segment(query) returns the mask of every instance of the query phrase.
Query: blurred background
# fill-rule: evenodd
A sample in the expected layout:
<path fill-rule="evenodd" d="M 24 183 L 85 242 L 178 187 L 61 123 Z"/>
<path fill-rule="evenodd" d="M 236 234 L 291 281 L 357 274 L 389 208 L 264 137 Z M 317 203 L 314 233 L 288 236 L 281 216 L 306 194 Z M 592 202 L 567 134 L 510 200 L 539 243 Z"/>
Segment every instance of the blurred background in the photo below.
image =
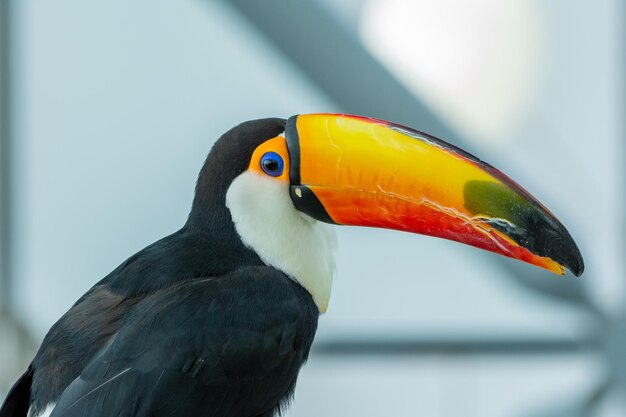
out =
<path fill-rule="evenodd" d="M 180 227 L 186 219 L 198 170 L 217 136 L 247 119 L 313 112 L 346 112 L 387 119 L 440 136 L 502 169 L 547 205 L 569 229 L 581 248 L 588 268 L 582 278 L 555 276 L 521 263 L 447 241 L 386 231 L 340 228 L 338 266 L 329 312 L 323 317 L 309 363 L 303 369 L 289 417 L 330 416 L 512 416 L 527 417 L 626 416 L 626 218 L 625 118 L 626 5 L 618 0 L 470 0 L 263 0 L 110 0 L 105 2 L 6 0 L 0 1 L 0 400 L 27 365 L 47 330 L 80 295 L 135 251 Z"/>

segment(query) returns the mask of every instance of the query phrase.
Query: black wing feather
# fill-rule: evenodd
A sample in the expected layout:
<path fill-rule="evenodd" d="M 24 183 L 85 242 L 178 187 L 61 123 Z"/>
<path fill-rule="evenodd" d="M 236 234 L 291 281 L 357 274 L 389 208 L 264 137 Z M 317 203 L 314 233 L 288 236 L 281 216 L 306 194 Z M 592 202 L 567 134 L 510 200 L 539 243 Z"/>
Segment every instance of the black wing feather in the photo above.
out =
<path fill-rule="evenodd" d="M 0 410 L 0 417 L 26 417 L 29 408 L 31 388 L 33 374 L 33 370 L 30 366 L 13 386 L 9 392 Z"/>
<path fill-rule="evenodd" d="M 118 334 L 93 358 L 81 374 L 62 394 L 51 417 L 90 416 L 96 417 L 147 416 L 223 416 L 252 417 L 263 414 L 270 415 L 292 392 L 300 366 L 306 361 L 317 325 L 318 310 L 307 292 L 283 274 L 269 267 L 250 267 L 217 279 L 195 280 L 158 292 L 138 303 L 129 314 Z"/>

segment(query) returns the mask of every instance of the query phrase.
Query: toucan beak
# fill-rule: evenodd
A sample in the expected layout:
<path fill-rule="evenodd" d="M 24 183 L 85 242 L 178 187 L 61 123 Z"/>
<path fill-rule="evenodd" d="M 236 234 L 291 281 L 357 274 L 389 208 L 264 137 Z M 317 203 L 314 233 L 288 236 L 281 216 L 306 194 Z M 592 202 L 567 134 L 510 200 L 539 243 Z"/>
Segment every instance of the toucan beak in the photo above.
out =
<path fill-rule="evenodd" d="M 441 140 L 415 130 L 385 121 L 349 115 L 311 114 L 293 116 L 288 120 L 285 134 L 290 160 L 290 194 L 296 208 L 318 220 L 341 225 L 355 225 L 395 229 L 454 240 L 536 265 L 562 275 L 566 267 L 577 276 L 582 274 L 584 266 L 582 257 L 573 239 L 563 225 L 538 201 L 520 186 L 496 169 L 464 151 Z"/>

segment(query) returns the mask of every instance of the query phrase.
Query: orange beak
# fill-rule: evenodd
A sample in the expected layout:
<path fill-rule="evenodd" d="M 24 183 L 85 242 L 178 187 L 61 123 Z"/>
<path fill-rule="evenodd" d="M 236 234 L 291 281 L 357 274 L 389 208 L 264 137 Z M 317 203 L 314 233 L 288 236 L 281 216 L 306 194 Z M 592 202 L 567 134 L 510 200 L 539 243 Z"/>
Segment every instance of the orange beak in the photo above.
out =
<path fill-rule="evenodd" d="M 318 220 L 341 225 L 367 226 L 400 230 L 454 240 L 530 263 L 560 274 L 567 268 L 578 277 L 584 271 L 583 259 L 573 239 L 561 223 L 529 193 L 499 171 L 464 151 L 429 135 L 385 121 L 349 115 L 311 114 L 291 117 L 287 122 L 286 139 L 290 160 L 290 194 L 296 208 Z"/>

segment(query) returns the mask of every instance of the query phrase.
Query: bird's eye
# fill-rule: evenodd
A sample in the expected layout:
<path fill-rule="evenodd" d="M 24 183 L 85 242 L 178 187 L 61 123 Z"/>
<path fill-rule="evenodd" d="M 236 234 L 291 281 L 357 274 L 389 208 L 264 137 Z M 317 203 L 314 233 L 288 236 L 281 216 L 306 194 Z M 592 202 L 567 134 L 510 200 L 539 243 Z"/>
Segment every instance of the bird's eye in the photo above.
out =
<path fill-rule="evenodd" d="M 282 175 L 284 167 L 284 162 L 281 156 L 274 152 L 267 152 L 262 156 L 261 161 L 261 167 L 266 174 L 276 177 Z"/>

